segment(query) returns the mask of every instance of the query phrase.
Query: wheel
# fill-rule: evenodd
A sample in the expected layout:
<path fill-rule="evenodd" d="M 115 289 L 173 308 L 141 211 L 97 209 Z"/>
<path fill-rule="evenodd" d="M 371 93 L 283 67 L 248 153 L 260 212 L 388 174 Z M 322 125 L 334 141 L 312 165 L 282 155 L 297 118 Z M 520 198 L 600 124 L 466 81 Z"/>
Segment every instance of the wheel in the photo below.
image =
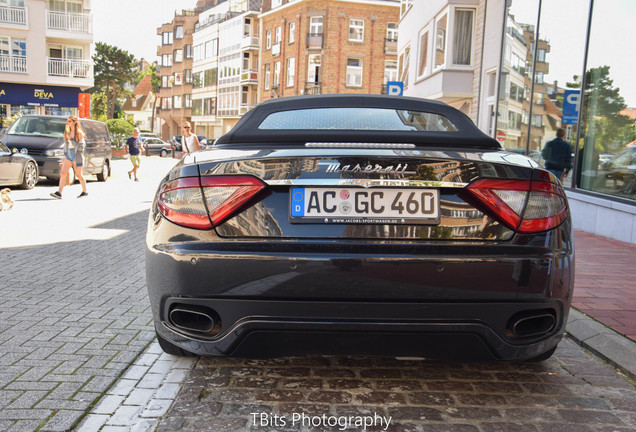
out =
<path fill-rule="evenodd" d="M 165 353 L 177 356 L 188 357 L 195 357 L 195 354 L 180 348 L 168 341 L 157 333 L 156 332 L 156 336 L 160 346 Z"/>
<path fill-rule="evenodd" d="M 168 153 L 168 151 L 164 149 L 162 149 L 160 155 L 162 157 L 166 157 Z"/>
<path fill-rule="evenodd" d="M 32 189 L 37 184 L 38 180 L 38 171 L 37 164 L 31 161 L 27 163 L 24 172 L 23 181 L 20 186 L 21 188 L 28 189 Z"/>
<path fill-rule="evenodd" d="M 557 348 L 556 346 L 542 354 L 528 360 L 526 361 L 531 362 L 541 362 L 546 360 L 550 358 L 555 352 Z"/>
<path fill-rule="evenodd" d="M 109 165 L 107 161 L 105 161 L 102 167 L 102 172 L 97 174 L 96 176 L 98 181 L 102 182 L 106 181 L 109 176 L 110 172 L 110 170 Z"/>

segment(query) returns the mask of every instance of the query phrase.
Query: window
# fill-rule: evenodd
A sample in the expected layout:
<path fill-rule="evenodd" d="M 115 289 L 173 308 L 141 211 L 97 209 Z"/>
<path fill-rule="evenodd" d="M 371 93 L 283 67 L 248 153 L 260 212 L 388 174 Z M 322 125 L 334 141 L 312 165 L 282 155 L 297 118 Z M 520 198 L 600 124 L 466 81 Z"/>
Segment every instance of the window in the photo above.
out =
<path fill-rule="evenodd" d="M 436 68 L 443 66 L 445 62 L 446 44 L 447 15 L 445 15 L 437 21 L 436 26 L 435 51 L 435 60 L 434 64 Z"/>
<path fill-rule="evenodd" d="M 281 6 L 282 2 L 282 0 L 272 0 L 271 3 L 271 8 L 275 8 L 276 7 Z"/>
<path fill-rule="evenodd" d="M 244 28 L 243 33 L 244 37 L 248 37 L 251 36 L 251 19 L 249 18 L 245 18 L 244 21 Z"/>
<path fill-rule="evenodd" d="M 270 72 L 270 66 L 271 65 L 267 64 L 265 65 L 264 66 L 264 88 L 265 90 L 269 90 L 270 88 L 270 77 L 271 79 Z"/>
<path fill-rule="evenodd" d="M 272 87 L 274 88 L 278 88 L 280 84 L 280 62 L 275 62 L 274 65 L 273 78 L 273 82 Z"/>
<path fill-rule="evenodd" d="M 182 39 L 183 37 L 183 26 L 176 26 L 174 30 L 174 39 Z"/>
<path fill-rule="evenodd" d="M 171 32 L 163 32 L 162 35 L 162 44 L 164 45 L 168 45 L 173 43 L 173 33 Z"/>
<path fill-rule="evenodd" d="M 172 60 L 173 56 L 169 54 L 163 54 L 162 57 L 162 66 L 172 66 Z"/>
<path fill-rule="evenodd" d="M 347 58 L 346 82 L 346 86 L 353 87 L 362 87 L 362 59 L 358 58 Z"/>
<path fill-rule="evenodd" d="M 266 45 L 265 49 L 270 49 L 272 44 L 271 31 L 272 30 L 267 30 L 266 33 Z"/>
<path fill-rule="evenodd" d="M 409 66 L 410 60 L 410 47 L 408 44 L 400 54 L 398 58 L 398 67 L 399 81 L 403 81 L 405 89 L 408 85 Z"/>
<path fill-rule="evenodd" d="M 295 76 L 295 59 L 296 58 L 292 57 L 287 59 L 286 74 L 286 86 L 288 87 L 292 87 L 294 86 Z"/>
<path fill-rule="evenodd" d="M 427 73 L 426 69 L 428 60 L 428 56 L 429 32 L 427 28 L 423 33 L 420 34 L 419 40 L 418 61 L 418 65 L 417 76 L 422 77 Z"/>
<path fill-rule="evenodd" d="M 244 52 L 243 55 L 243 63 L 242 67 L 243 71 L 249 70 L 250 68 L 250 53 L 248 52 Z"/>
<path fill-rule="evenodd" d="M 182 97 L 180 96 L 173 96 L 173 108 L 177 109 L 181 109 L 182 107 Z"/>
<path fill-rule="evenodd" d="M 165 75 L 161 77 L 161 87 L 166 88 L 168 88 L 169 84 L 169 77 L 166 75 Z"/>
<path fill-rule="evenodd" d="M 218 55 L 218 38 L 214 39 L 205 43 L 205 47 L 204 58 L 209 58 L 214 57 Z"/>
<path fill-rule="evenodd" d="M 199 44 L 194 47 L 194 51 L 193 60 L 196 62 L 201 60 L 204 59 L 204 44 Z"/>
<path fill-rule="evenodd" d="M 295 21 L 289 23 L 288 38 L 288 44 L 291 44 L 295 42 L 295 31 L 296 25 Z"/>
<path fill-rule="evenodd" d="M 212 68 L 214 69 L 209 69 L 205 71 L 204 72 L 204 87 L 206 87 L 213 86 L 217 84 L 217 68 Z"/>
<path fill-rule="evenodd" d="M 350 19 L 349 30 L 349 41 L 360 42 L 364 42 L 364 21 L 356 19 Z"/>
<path fill-rule="evenodd" d="M 323 33 L 323 17 L 321 16 L 312 16 L 314 17 L 310 17 L 310 34 L 313 35 L 322 35 Z"/>
<path fill-rule="evenodd" d="M 533 113 L 532 118 L 532 126 L 535 127 L 542 127 L 543 125 L 542 116 L 540 115 L 534 115 Z"/>
<path fill-rule="evenodd" d="M 18 38 L 1 36 L 0 39 L 0 71 L 19 72 L 26 72 L 26 40 Z"/>
<path fill-rule="evenodd" d="M 387 32 L 386 39 L 390 41 L 397 41 L 398 39 L 398 31 L 397 24 L 395 23 L 387 23 Z"/>
<path fill-rule="evenodd" d="M 282 29 L 279 25 L 275 30 L 275 36 L 274 43 L 280 43 L 282 39 Z"/>
<path fill-rule="evenodd" d="M 470 65 L 472 56 L 473 20 L 474 10 L 463 10 L 459 9 L 455 11 L 454 33 L 453 42 L 453 64 L 458 65 Z"/>
<path fill-rule="evenodd" d="M 545 62 L 546 60 L 546 56 L 547 52 L 546 49 L 538 49 L 537 52 L 537 61 L 540 62 Z"/>
<path fill-rule="evenodd" d="M 202 115 L 203 99 L 196 99 L 191 101 L 192 105 L 192 115 Z"/>
<path fill-rule="evenodd" d="M 203 80 L 204 80 L 203 76 L 204 76 L 203 72 L 198 72 L 193 74 L 193 87 L 196 88 L 202 88 L 203 86 Z"/>
<path fill-rule="evenodd" d="M 387 60 L 386 62 L 385 60 L 384 80 L 384 84 L 385 84 L 389 81 L 397 81 L 398 77 L 397 61 L 393 60 Z"/>
<path fill-rule="evenodd" d="M 174 85 L 182 85 L 183 83 L 183 78 L 182 74 L 177 72 L 178 73 L 174 73 L 173 77 L 174 83 Z"/>
<path fill-rule="evenodd" d="M 184 103 L 185 108 L 192 108 L 192 96 L 191 94 L 188 94 L 184 95 L 185 102 Z"/>
<path fill-rule="evenodd" d="M 174 50 L 173 57 L 173 61 L 176 62 L 182 62 L 183 60 L 183 50 L 179 49 L 178 50 Z"/>
<path fill-rule="evenodd" d="M 321 54 L 312 54 L 308 56 L 308 77 L 307 81 L 310 83 L 317 84 L 321 81 L 320 75 L 321 65 Z"/>
<path fill-rule="evenodd" d="M 187 59 L 191 59 L 193 56 L 193 46 L 190 44 L 186 45 L 185 46 L 185 58 Z"/>
<path fill-rule="evenodd" d="M 184 83 L 186 84 L 190 84 L 194 81 L 193 80 L 192 70 L 189 69 L 184 71 Z"/>

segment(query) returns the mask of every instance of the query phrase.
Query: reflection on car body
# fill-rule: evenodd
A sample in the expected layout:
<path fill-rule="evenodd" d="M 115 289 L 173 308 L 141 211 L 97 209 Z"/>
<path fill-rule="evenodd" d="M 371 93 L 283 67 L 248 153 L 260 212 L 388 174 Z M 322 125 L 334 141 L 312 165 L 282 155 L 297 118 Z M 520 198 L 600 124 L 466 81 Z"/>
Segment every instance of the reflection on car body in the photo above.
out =
<path fill-rule="evenodd" d="M 157 334 L 162 348 L 171 354 L 255 357 L 314 354 L 417 356 L 463 360 L 540 360 L 551 356 L 562 337 L 572 297 L 574 260 L 571 223 L 566 198 L 558 180 L 530 159 L 504 152 L 499 143 L 480 132 L 467 116 L 445 104 L 416 98 L 366 95 L 323 95 L 275 99 L 261 104 L 246 114 L 228 134 L 217 139 L 214 148 L 187 156 L 170 171 L 159 186 L 148 221 L 146 264 L 148 290 Z"/>

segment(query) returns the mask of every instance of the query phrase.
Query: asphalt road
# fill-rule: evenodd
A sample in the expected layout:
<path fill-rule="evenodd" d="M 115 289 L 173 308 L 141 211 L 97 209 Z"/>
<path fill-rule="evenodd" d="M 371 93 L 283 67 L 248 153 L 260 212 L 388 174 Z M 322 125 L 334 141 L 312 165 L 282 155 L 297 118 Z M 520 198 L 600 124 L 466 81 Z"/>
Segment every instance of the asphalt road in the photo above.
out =
<path fill-rule="evenodd" d="M 330 357 L 289 358 L 270 360 L 200 359 L 190 361 L 162 354 L 155 343 L 145 284 L 143 254 L 147 212 L 159 180 L 176 161 L 154 157 L 143 159 L 138 183 L 128 180 L 129 161 L 115 161 L 113 177 L 103 184 L 90 179 L 87 198 L 75 199 L 81 190 L 78 184 L 66 188 L 61 202 L 48 197 L 57 186 L 43 183 L 31 191 L 14 190 L 15 208 L 0 214 L 0 259 L 2 263 L 0 317 L 0 431 L 129 431 L 298 431 L 329 431 L 348 430 L 517 432 L 576 431 L 623 432 L 636 430 L 636 387 L 626 376 L 566 338 L 552 358 L 544 363 L 447 363 L 409 359 Z"/>

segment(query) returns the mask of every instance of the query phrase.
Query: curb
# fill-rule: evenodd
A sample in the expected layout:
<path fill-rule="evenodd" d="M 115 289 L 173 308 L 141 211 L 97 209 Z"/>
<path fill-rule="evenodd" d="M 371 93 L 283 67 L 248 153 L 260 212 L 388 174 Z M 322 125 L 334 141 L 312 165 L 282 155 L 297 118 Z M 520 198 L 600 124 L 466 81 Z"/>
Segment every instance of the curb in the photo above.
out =
<path fill-rule="evenodd" d="M 636 379 L 636 346 L 636 342 L 616 332 L 610 328 L 596 321 L 591 317 L 571 307 L 566 328 L 566 334 L 578 344 L 592 352 L 614 366 L 621 372 L 630 377 Z"/>

